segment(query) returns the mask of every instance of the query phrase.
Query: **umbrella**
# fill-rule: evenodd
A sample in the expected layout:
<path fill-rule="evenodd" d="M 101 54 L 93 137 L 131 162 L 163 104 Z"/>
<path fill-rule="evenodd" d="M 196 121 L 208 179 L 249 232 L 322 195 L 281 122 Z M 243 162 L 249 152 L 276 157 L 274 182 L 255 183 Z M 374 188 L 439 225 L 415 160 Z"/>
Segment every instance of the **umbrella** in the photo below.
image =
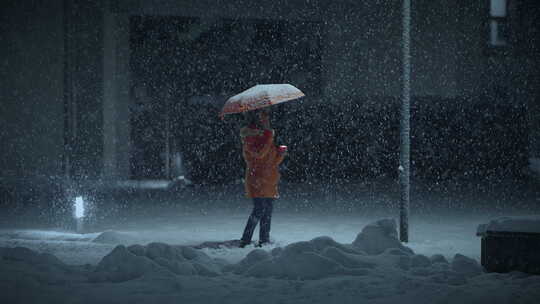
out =
<path fill-rule="evenodd" d="M 224 115 L 231 114 L 240 113 L 258 109 L 280 103 L 300 98 L 306 95 L 291 84 L 266 84 L 264 85 L 257 85 L 247 90 L 228 99 L 223 108 L 220 114 L 220 117 L 224 118 Z"/>

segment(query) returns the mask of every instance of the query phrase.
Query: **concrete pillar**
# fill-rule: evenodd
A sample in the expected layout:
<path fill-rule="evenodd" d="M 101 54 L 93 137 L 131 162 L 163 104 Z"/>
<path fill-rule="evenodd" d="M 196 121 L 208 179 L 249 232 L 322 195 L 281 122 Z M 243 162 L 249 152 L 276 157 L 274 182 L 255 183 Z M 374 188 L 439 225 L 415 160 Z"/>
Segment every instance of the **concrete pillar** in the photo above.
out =
<path fill-rule="evenodd" d="M 104 21 L 104 64 L 103 68 L 104 74 L 103 129 L 103 178 L 111 180 L 124 180 L 129 178 L 130 170 L 130 153 L 131 149 L 129 111 L 130 106 L 129 47 L 129 16 L 125 14 L 121 14 L 109 12 L 105 12 Z"/>

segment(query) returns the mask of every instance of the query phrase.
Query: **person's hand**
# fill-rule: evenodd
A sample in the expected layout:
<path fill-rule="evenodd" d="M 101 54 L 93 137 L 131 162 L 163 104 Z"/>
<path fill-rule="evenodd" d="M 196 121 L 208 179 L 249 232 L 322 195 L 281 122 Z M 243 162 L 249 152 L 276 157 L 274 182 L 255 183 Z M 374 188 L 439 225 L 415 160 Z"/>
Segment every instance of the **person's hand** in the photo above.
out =
<path fill-rule="evenodd" d="M 280 145 L 282 146 L 278 146 L 278 150 L 280 155 L 284 156 L 284 157 L 288 155 L 288 150 L 287 146 L 286 146 Z"/>

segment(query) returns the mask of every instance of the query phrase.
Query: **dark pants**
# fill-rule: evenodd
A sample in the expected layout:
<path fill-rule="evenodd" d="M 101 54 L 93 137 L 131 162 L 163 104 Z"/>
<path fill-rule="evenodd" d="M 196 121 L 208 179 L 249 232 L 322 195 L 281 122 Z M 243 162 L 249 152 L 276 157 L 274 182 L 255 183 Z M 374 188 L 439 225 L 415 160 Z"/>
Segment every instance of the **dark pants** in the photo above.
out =
<path fill-rule="evenodd" d="M 260 220 L 259 237 L 259 242 L 263 243 L 271 241 L 269 237 L 271 225 L 271 219 L 273 207 L 274 198 L 253 198 L 253 203 L 254 205 L 252 213 L 249 217 L 242 237 L 242 241 L 247 242 L 251 242 L 254 230 Z"/>

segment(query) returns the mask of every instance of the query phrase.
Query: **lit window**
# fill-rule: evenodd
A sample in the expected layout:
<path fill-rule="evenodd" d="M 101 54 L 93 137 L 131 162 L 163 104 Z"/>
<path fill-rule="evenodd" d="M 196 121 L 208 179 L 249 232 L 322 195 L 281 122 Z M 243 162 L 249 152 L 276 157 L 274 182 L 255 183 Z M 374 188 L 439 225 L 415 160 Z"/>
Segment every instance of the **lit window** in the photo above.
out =
<path fill-rule="evenodd" d="M 506 46 L 508 41 L 507 36 L 508 33 L 507 28 L 507 9 L 508 7 L 507 0 L 490 0 L 490 15 L 489 22 L 490 34 L 489 41 L 490 45 L 495 47 Z"/>
<path fill-rule="evenodd" d="M 490 13 L 491 17 L 506 17 L 507 15 L 507 1 L 505 0 L 491 0 Z"/>

